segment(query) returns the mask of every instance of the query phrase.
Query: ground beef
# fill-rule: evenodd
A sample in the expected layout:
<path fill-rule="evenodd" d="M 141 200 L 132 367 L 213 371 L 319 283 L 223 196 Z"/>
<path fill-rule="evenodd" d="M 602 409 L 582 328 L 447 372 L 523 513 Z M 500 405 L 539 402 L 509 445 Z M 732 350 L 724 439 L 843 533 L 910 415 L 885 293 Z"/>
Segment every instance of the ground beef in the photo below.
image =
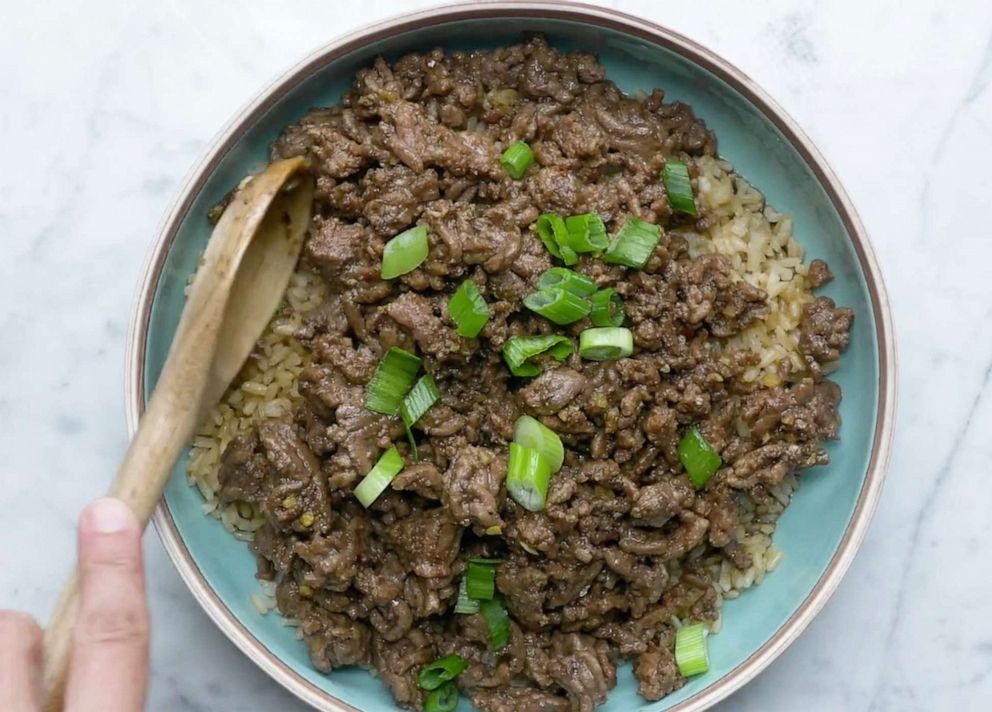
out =
<path fill-rule="evenodd" d="M 343 665 L 373 666 L 400 706 L 421 710 L 425 696 L 416 679 L 423 664 L 455 651 L 469 663 L 457 685 L 484 712 L 589 712 L 605 701 L 621 658 L 632 657 L 641 695 L 657 700 L 685 683 L 675 664 L 673 619 L 716 620 L 718 600 L 703 558 L 716 553 L 744 569 L 752 560 L 737 538 L 741 499 L 764 497 L 790 473 L 828 460 L 821 440 L 838 436 L 840 389 L 821 375 L 848 343 L 852 312 L 821 296 L 805 306 L 799 346 L 811 367 L 770 380 L 744 380 L 754 355 L 720 350 L 722 344 L 769 314 L 766 292 L 739 278 L 721 255 L 690 255 L 687 241 L 667 228 L 643 271 L 586 258 L 574 268 L 623 296 L 635 355 L 615 362 L 543 359 L 544 373 L 533 379 L 510 378 L 500 350 L 512 335 L 553 333 L 576 336 L 589 321 L 560 329 L 522 308 L 522 300 L 553 261 L 532 229 L 541 212 L 598 212 L 614 233 L 629 213 L 671 229 L 686 222 L 671 214 L 658 174 L 668 159 L 716 155 L 715 139 L 687 105 L 666 103 L 660 90 L 639 99 L 622 95 L 590 54 L 559 54 L 539 38 L 493 51 L 415 54 L 362 69 L 338 107 L 314 110 L 277 139 L 271 157 L 307 156 L 317 182 L 316 203 L 303 258 L 326 282 L 326 303 L 308 316 L 297 337 L 310 354 L 298 386 L 302 400 L 292 417 L 265 421 L 229 443 L 219 471 L 219 497 L 263 519 L 252 544 L 262 578 L 276 582 L 279 609 L 298 620 L 314 666 L 324 672 Z M 421 459 L 414 463 L 401 420 L 365 410 L 364 390 L 384 352 L 395 345 L 418 353 L 438 384 L 442 399 L 412 428 Z M 506 453 L 519 415 L 535 416 L 563 437 L 566 465 L 553 477 L 545 510 L 527 512 L 505 493 Z M 495 585 L 511 617 L 510 643 L 491 652 L 485 621 L 478 615 L 454 615 L 460 580 L 472 557 L 499 558 Z M 429 229 L 429 257 L 420 267 L 390 282 L 379 278 L 385 241 L 417 223 Z M 447 313 L 448 298 L 464 279 L 474 279 L 490 307 L 490 320 L 477 339 L 459 337 Z M 692 487 L 678 458 L 679 436 L 694 424 L 721 455 L 725 464 L 703 489 Z M 356 502 L 351 491 L 387 448 L 397 446 L 408 465 L 367 510 Z M 536 162 L 519 182 L 510 179 L 498 162 L 502 149 L 515 139 L 529 142 Z M 829 268 L 819 260 L 810 264 L 808 282 L 816 288 L 830 279 Z"/>

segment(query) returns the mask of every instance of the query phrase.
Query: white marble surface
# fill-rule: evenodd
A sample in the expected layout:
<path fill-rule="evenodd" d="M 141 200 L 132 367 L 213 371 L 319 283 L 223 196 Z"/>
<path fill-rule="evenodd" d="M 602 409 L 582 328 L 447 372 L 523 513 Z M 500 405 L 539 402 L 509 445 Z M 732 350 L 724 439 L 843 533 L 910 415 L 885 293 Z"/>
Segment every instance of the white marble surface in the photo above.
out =
<path fill-rule="evenodd" d="M 911 1 L 724 0 L 706 3 L 608 2 L 667 24 L 717 50 L 764 85 L 810 133 L 845 182 L 875 241 L 894 304 L 901 371 L 899 428 L 888 484 L 865 546 L 834 598 L 804 636 L 765 673 L 718 709 L 831 711 L 988 710 L 992 704 L 992 600 L 988 595 L 992 509 L 992 396 L 992 282 L 988 161 L 992 153 L 992 7 L 987 0 Z M 196 2 L 54 1 L 4 4 L 0 26 L 0 374 L 0 604 L 47 615 L 73 554 L 73 523 L 77 510 L 106 484 L 125 445 L 122 390 L 125 330 L 134 289 L 150 241 L 181 180 L 214 134 L 251 95 L 309 49 L 355 26 L 428 2 Z M 146 542 L 154 623 L 153 676 L 149 708 L 156 711 L 303 710 L 303 706 L 252 666 L 201 613 L 151 533 Z"/>

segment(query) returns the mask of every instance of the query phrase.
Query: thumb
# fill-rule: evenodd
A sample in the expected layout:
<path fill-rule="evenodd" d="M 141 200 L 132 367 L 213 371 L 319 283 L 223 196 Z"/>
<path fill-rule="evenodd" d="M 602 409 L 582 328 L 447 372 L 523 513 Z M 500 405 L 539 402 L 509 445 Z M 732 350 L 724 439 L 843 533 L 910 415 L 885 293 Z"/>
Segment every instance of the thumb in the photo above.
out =
<path fill-rule="evenodd" d="M 82 514 L 79 526 L 79 612 L 75 629 L 66 692 L 66 712 L 136 712 L 142 709 L 147 685 L 149 627 L 141 549 L 141 530 L 136 518 L 125 504 L 115 499 L 105 498 L 92 503 Z"/>

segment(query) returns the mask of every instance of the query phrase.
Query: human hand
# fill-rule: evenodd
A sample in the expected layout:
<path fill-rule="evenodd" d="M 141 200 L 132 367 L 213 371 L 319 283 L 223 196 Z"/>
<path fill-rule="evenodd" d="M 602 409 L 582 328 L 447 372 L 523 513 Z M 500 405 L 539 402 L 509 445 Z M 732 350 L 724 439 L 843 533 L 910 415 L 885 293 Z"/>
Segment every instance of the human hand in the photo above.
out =
<path fill-rule="evenodd" d="M 65 699 L 65 712 L 139 712 L 143 709 L 147 684 L 149 627 L 141 547 L 141 532 L 138 522 L 127 506 L 117 500 L 106 498 L 92 503 L 82 513 L 78 527 L 79 613 L 73 636 Z M 42 630 L 29 614 L 16 611 L 0 611 L 0 709 L 4 712 L 38 712 L 42 709 L 41 679 Z"/>

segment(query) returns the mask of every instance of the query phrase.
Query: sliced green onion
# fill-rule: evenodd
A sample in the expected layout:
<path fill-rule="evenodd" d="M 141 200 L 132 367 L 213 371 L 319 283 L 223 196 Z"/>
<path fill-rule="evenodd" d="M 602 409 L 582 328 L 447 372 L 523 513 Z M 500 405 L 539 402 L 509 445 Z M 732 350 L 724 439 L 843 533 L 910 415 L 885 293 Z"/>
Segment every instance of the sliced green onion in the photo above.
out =
<path fill-rule="evenodd" d="M 708 442 L 698 428 L 690 427 L 680 440 L 678 447 L 679 458 L 690 480 L 697 489 L 704 487 L 708 481 L 722 465 L 722 459 Z"/>
<path fill-rule="evenodd" d="M 495 651 L 500 650 L 509 642 L 510 632 L 509 617 L 502 600 L 497 597 L 489 601 L 485 601 L 480 604 L 480 610 L 487 624 L 490 636 L 490 650 Z"/>
<path fill-rule="evenodd" d="M 501 163 L 507 172 L 514 180 L 518 180 L 522 178 L 533 161 L 534 155 L 530 146 L 525 141 L 516 141 L 508 146 L 501 155 Z"/>
<path fill-rule="evenodd" d="M 582 358 L 596 361 L 617 360 L 630 356 L 633 352 L 633 334 L 629 329 L 621 327 L 598 327 L 582 331 L 579 336 L 579 353 Z"/>
<path fill-rule="evenodd" d="M 560 244 L 563 244 L 567 239 L 567 231 L 565 227 L 564 220 L 556 214 L 547 213 L 539 215 L 536 225 L 536 230 L 539 237 L 546 248 L 554 257 L 561 259 Z"/>
<path fill-rule="evenodd" d="M 479 601 L 473 599 L 469 597 L 467 589 L 467 577 L 463 577 L 459 585 L 459 592 L 457 601 L 454 610 L 456 614 L 474 614 L 479 612 Z"/>
<path fill-rule="evenodd" d="M 564 457 L 564 448 L 558 435 L 538 420 L 528 415 L 522 415 L 515 421 L 513 441 L 524 447 L 538 451 L 550 465 L 552 473 L 559 471 L 563 463 Z"/>
<path fill-rule="evenodd" d="M 600 252 L 606 249 L 609 241 L 604 222 L 598 214 L 591 213 L 566 217 L 565 222 L 568 233 L 568 245 L 577 253 L 583 253 Z"/>
<path fill-rule="evenodd" d="M 587 297 L 597 291 L 597 285 L 595 281 L 587 276 L 569 269 L 560 267 L 553 267 L 541 274 L 536 285 L 539 290 L 545 290 L 562 289 L 580 297 Z"/>
<path fill-rule="evenodd" d="M 545 505 L 551 476 L 551 465 L 537 449 L 526 447 L 512 441 L 509 446 L 508 471 L 506 481 L 507 492 L 516 502 L 529 511 L 535 512 L 543 510 Z"/>
<path fill-rule="evenodd" d="M 552 255 L 569 265 L 577 264 L 578 256 L 568 243 L 568 232 L 563 218 L 556 214 L 550 213 L 540 214 L 536 223 L 536 230 L 544 245 Z"/>
<path fill-rule="evenodd" d="M 529 309 L 547 318 L 556 324 L 563 325 L 575 322 L 589 314 L 591 306 L 587 300 L 563 289 L 548 290 L 544 288 L 525 297 L 523 303 Z"/>
<path fill-rule="evenodd" d="M 458 705 L 459 699 L 459 693 L 458 689 L 454 683 L 449 681 L 429 693 L 425 700 L 423 708 L 424 712 L 454 712 Z"/>
<path fill-rule="evenodd" d="M 573 347 L 571 340 L 564 336 L 550 334 L 538 336 L 516 336 L 508 339 L 503 348 L 503 356 L 513 375 L 527 377 L 539 375 L 543 369 L 537 364 L 532 361 L 533 358 L 546 352 L 558 361 L 563 361 L 572 353 Z"/>
<path fill-rule="evenodd" d="M 448 301 L 448 314 L 455 323 L 457 332 L 461 336 L 468 338 L 475 338 L 481 331 L 489 319 L 490 310 L 477 285 L 472 279 L 465 279 Z"/>
<path fill-rule="evenodd" d="M 628 214 L 627 219 L 610 244 L 603 256 L 604 261 L 613 264 L 621 264 L 642 270 L 660 240 L 661 228 L 657 226 Z"/>
<path fill-rule="evenodd" d="M 503 559 L 499 558 L 490 558 L 472 557 L 467 560 L 471 563 L 474 563 L 486 565 L 490 565 L 494 566 L 503 563 Z"/>
<path fill-rule="evenodd" d="M 423 667 L 419 675 L 419 684 L 422 689 L 430 691 L 436 689 L 446 682 L 454 680 L 467 666 L 467 661 L 456 653 L 441 658 Z"/>
<path fill-rule="evenodd" d="M 395 445 L 383 454 L 372 469 L 355 488 L 353 492 L 358 501 L 366 508 L 372 505 L 385 490 L 396 476 L 403 469 L 404 463 Z"/>
<path fill-rule="evenodd" d="M 416 443 L 411 427 L 436 403 L 440 396 L 439 390 L 432 375 L 424 374 L 403 399 L 400 410 L 400 414 L 404 424 L 411 447 L 414 461 L 420 461 Z"/>
<path fill-rule="evenodd" d="M 683 626 L 677 631 L 675 645 L 675 657 L 680 672 L 683 676 L 688 677 L 704 673 L 709 670 L 709 662 L 707 642 L 708 631 L 705 625 L 701 623 Z"/>
<path fill-rule="evenodd" d="M 398 347 L 391 347 L 379 364 L 366 390 L 365 406 L 370 410 L 387 415 L 394 415 L 399 412 L 403 399 L 413 384 L 421 364 L 421 359 Z"/>
<path fill-rule="evenodd" d="M 668 160 L 664 166 L 663 175 L 663 181 L 668 198 L 669 205 L 673 212 L 675 211 L 684 213 L 694 217 L 697 216 L 697 209 L 694 199 L 688 168 L 685 162 L 674 160 Z"/>
<path fill-rule="evenodd" d="M 381 271 L 382 279 L 392 279 L 412 271 L 422 264 L 428 256 L 429 243 L 427 230 L 426 226 L 418 225 L 398 234 L 387 242 L 384 248 Z"/>
<path fill-rule="evenodd" d="M 625 312 L 622 299 L 612 287 L 596 291 L 590 298 L 591 306 L 590 318 L 593 324 L 598 327 L 608 327 L 613 326 L 618 327 L 622 325 L 625 317 Z"/>
<path fill-rule="evenodd" d="M 495 566 L 477 563 L 470 561 L 468 567 L 466 575 L 466 588 L 468 596 L 472 599 L 477 600 L 491 600 L 495 592 Z"/>

